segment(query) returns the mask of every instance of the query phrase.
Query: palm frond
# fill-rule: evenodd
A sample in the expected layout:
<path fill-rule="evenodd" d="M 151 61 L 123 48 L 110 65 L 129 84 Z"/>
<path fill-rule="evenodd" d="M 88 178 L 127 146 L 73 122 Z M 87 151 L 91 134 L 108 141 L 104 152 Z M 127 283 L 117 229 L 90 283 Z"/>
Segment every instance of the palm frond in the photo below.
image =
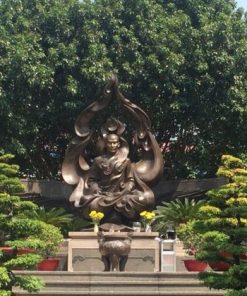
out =
<path fill-rule="evenodd" d="M 178 198 L 173 201 L 167 202 L 162 202 L 161 205 L 158 205 L 155 210 L 156 215 L 156 219 L 154 223 L 154 229 L 162 233 L 165 233 L 168 226 L 172 224 L 175 227 L 182 223 L 186 223 L 190 220 L 194 219 L 197 215 L 200 207 L 204 204 L 204 200 L 200 200 L 190 199 L 186 197 L 183 199 L 178 199 Z"/>

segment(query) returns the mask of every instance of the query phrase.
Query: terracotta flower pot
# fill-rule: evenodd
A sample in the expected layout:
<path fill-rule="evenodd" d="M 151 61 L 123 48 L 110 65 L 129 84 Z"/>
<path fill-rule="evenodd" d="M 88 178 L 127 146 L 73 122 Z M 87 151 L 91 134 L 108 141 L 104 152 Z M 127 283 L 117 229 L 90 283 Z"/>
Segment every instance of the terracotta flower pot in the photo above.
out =
<path fill-rule="evenodd" d="M 220 262 L 212 262 L 208 263 L 212 270 L 217 271 L 226 271 L 230 268 L 230 264 L 226 262 L 222 261 L 218 261 Z"/>
<path fill-rule="evenodd" d="M 228 252 L 220 252 L 220 255 L 229 259 L 233 259 L 233 257 L 232 253 Z M 239 255 L 240 261 L 245 261 L 243 262 L 247 261 L 247 254 L 241 254 Z"/>
<path fill-rule="evenodd" d="M 16 252 L 17 255 L 21 255 L 31 253 L 35 252 L 33 251 L 35 250 L 28 248 L 20 248 L 16 250 L 11 247 L 0 247 L 0 250 L 7 255 L 9 255 L 11 257 Z M 13 270 L 23 270 L 26 268 L 22 267 L 12 267 Z"/>
<path fill-rule="evenodd" d="M 188 260 L 184 260 L 184 264 L 187 270 L 190 271 L 194 271 L 201 272 L 205 270 L 207 268 L 208 264 L 205 262 L 200 261 L 193 259 L 186 259 Z"/>
<path fill-rule="evenodd" d="M 40 271 L 55 271 L 58 267 L 60 259 L 58 258 L 48 258 L 43 260 L 37 265 L 37 269 Z"/>
<path fill-rule="evenodd" d="M 227 258 L 233 258 L 233 257 L 232 253 L 224 251 L 220 251 L 222 252 L 219 252 L 220 256 Z"/>
<path fill-rule="evenodd" d="M 242 262 L 244 262 L 242 261 L 247 262 L 247 254 L 241 254 L 240 257 L 240 261 Z"/>
<path fill-rule="evenodd" d="M 12 255 L 14 251 L 11 247 L 0 247 L 0 250 L 5 254 Z"/>
<path fill-rule="evenodd" d="M 26 254 L 34 252 L 34 250 L 29 248 L 18 248 L 17 250 L 17 254 L 19 255 Z M 0 250 L 4 252 L 5 254 L 12 255 L 14 253 L 14 249 L 11 247 L 0 247 Z"/>

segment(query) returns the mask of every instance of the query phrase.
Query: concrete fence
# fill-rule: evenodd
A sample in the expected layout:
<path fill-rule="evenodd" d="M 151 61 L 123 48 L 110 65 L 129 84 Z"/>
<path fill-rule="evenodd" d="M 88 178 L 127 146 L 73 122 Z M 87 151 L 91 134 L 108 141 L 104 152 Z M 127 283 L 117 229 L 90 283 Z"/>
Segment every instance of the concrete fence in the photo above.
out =
<path fill-rule="evenodd" d="M 175 180 L 169 181 L 165 180 L 161 180 L 158 184 L 153 187 L 152 188 L 155 194 L 157 202 L 163 201 L 164 200 L 168 201 L 174 199 L 178 197 L 188 196 L 192 196 L 200 198 L 208 189 L 216 188 L 228 182 L 223 178 L 209 178 L 211 179 Z M 68 200 L 70 195 L 73 190 L 73 186 L 71 186 L 62 181 L 33 180 L 29 180 L 23 179 L 22 182 L 25 187 L 25 193 L 32 195 L 38 195 L 45 198 L 50 199 L 62 199 Z"/>

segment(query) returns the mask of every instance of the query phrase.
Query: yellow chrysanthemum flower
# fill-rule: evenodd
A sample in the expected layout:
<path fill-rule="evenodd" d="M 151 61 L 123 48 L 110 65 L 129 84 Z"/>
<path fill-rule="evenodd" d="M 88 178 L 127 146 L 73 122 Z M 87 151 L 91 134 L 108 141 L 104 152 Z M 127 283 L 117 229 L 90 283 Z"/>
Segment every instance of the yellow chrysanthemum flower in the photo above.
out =
<path fill-rule="evenodd" d="M 94 210 L 89 213 L 89 217 L 95 222 L 99 222 L 104 216 L 104 213 L 101 212 L 97 212 Z"/>
<path fill-rule="evenodd" d="M 148 223 L 152 221 L 155 217 L 155 213 L 153 212 L 144 211 L 140 213 L 140 215 L 144 221 Z"/>
<path fill-rule="evenodd" d="M 147 211 L 142 211 L 140 214 L 140 216 L 144 217 L 146 215 Z"/>

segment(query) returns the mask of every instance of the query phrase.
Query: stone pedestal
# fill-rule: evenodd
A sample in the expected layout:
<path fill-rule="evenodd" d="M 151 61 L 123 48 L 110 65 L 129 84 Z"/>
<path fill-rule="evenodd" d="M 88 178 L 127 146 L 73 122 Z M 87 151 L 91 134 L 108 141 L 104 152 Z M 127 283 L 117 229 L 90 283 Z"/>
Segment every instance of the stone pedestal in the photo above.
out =
<path fill-rule="evenodd" d="M 69 235 L 70 239 L 68 241 L 68 271 L 72 272 L 75 271 L 104 271 L 104 265 L 101 260 L 101 256 L 99 249 L 97 233 L 91 232 L 70 232 Z M 154 239 L 159 236 L 157 232 L 133 232 L 132 237 L 131 249 L 125 269 L 125 271 L 158 272 L 160 269 L 160 245 L 158 240 Z M 125 231 L 120 234 L 126 235 Z"/>

